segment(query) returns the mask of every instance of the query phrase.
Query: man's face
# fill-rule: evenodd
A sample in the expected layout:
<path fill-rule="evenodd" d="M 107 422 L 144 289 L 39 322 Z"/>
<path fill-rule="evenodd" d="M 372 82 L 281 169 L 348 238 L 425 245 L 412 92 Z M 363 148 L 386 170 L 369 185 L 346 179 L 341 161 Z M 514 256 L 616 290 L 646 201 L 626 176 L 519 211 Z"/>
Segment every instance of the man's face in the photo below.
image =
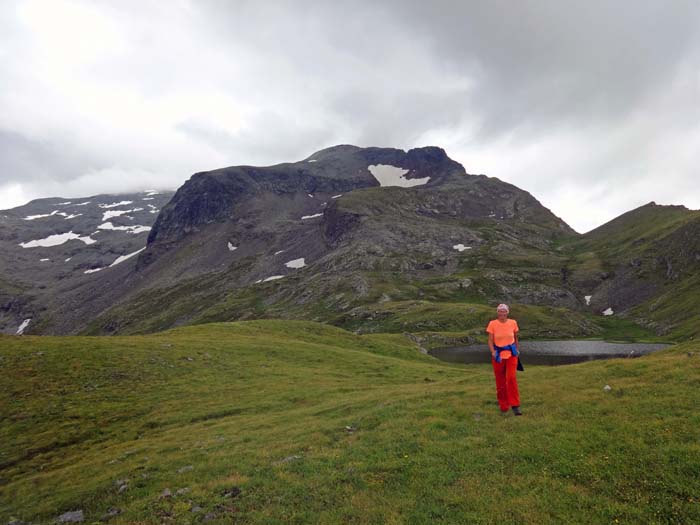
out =
<path fill-rule="evenodd" d="M 497 316 L 498 320 L 502 320 L 500 321 L 507 319 L 508 315 L 508 312 L 504 310 L 498 310 L 497 312 Z"/>

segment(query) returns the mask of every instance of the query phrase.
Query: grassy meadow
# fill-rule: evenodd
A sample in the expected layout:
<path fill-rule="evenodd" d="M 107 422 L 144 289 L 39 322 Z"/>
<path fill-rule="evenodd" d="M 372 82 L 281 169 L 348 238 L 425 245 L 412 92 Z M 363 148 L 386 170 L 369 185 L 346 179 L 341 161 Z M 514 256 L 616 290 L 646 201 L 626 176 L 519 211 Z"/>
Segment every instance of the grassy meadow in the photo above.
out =
<path fill-rule="evenodd" d="M 690 341 L 642 358 L 596 361 L 559 367 L 528 367 L 519 377 L 524 417 L 499 413 L 491 366 L 447 364 L 419 352 L 416 345 L 400 333 L 358 335 L 330 325 L 304 321 L 261 320 L 195 325 L 144 336 L 94 337 L 0 336 L 0 522 L 53 523 L 65 512 L 83 510 L 84 523 L 399 524 L 700 523 L 700 344 Z"/>

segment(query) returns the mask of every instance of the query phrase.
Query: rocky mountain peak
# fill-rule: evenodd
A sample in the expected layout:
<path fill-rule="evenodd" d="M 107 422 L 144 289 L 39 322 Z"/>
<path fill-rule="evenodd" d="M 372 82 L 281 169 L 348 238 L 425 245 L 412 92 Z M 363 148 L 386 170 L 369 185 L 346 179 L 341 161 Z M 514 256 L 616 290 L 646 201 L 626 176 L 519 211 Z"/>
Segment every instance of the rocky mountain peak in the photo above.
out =
<path fill-rule="evenodd" d="M 235 166 L 194 174 L 177 192 L 169 204 L 162 210 L 148 238 L 148 244 L 166 247 L 207 224 L 240 218 L 246 209 L 245 203 L 266 194 L 291 196 L 295 194 L 323 196 L 328 199 L 335 195 L 363 188 L 400 185 L 407 187 L 434 187 L 467 176 L 462 166 L 449 158 L 443 149 L 436 147 L 415 148 L 407 152 L 400 149 L 371 147 L 365 148 L 349 145 L 338 145 L 318 151 L 301 162 L 284 163 L 265 167 Z M 152 253 L 142 255 L 141 262 L 148 262 Z"/>

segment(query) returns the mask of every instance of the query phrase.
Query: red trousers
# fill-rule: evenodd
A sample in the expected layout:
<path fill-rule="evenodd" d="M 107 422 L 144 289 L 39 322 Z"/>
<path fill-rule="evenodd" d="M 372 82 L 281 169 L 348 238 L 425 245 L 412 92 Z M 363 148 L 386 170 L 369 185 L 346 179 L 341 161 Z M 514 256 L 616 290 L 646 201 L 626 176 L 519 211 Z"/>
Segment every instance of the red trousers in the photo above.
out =
<path fill-rule="evenodd" d="M 501 363 L 497 363 L 492 357 L 492 363 L 495 376 L 498 403 L 501 411 L 506 411 L 513 406 L 520 406 L 520 400 L 516 376 L 516 372 L 518 357 L 513 356 L 506 359 L 502 359 Z"/>

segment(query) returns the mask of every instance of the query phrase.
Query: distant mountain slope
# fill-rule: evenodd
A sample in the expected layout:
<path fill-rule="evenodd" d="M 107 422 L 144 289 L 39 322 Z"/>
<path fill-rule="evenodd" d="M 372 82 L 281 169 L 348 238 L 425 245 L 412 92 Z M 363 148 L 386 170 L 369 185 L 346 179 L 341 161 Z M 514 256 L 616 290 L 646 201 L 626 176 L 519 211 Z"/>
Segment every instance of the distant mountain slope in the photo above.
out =
<path fill-rule="evenodd" d="M 35 331 L 39 318 L 57 315 L 48 304 L 55 300 L 60 311 L 64 290 L 92 280 L 107 268 L 123 264 L 129 260 L 134 263 L 135 257 L 145 246 L 148 233 L 160 210 L 174 193 L 152 190 L 147 192 L 114 195 L 108 194 L 76 199 L 55 198 L 34 200 L 24 206 L 0 211 L 0 332 L 15 334 L 25 320 L 31 319 L 23 328 L 26 333 Z"/>
<path fill-rule="evenodd" d="M 700 269 L 700 211 L 687 209 L 683 206 L 662 206 L 652 202 L 627 213 L 570 242 L 567 248 L 571 254 L 569 277 L 573 287 L 590 296 L 590 302 L 595 311 L 624 313 L 653 328 L 660 334 L 675 332 L 680 338 L 700 334 L 700 322 L 692 329 L 681 327 L 693 320 L 700 321 L 697 309 L 699 288 L 695 286 Z M 667 308 L 659 308 L 664 303 Z"/>

